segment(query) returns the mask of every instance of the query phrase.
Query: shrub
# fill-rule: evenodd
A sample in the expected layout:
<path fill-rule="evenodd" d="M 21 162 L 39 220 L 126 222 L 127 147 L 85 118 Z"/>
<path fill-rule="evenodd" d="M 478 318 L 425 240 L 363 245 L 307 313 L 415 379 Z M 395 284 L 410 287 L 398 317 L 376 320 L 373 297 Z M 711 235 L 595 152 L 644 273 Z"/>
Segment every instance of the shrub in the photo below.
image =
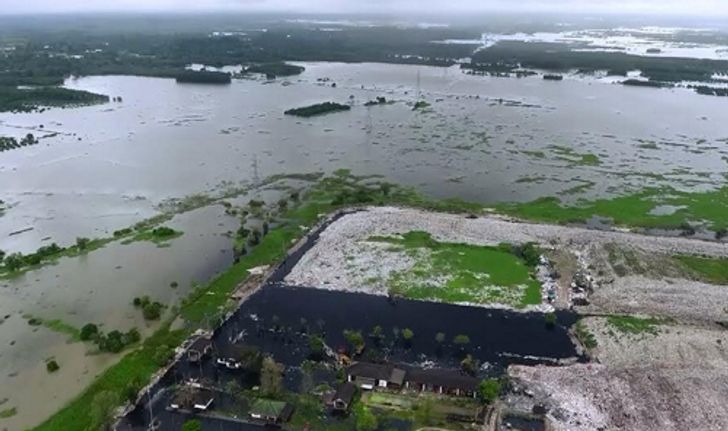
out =
<path fill-rule="evenodd" d="M 47 370 L 49 373 L 53 373 L 59 370 L 60 368 L 59 364 L 54 360 L 53 359 L 46 362 L 46 366 Z"/>
<path fill-rule="evenodd" d="M 98 336 L 99 332 L 97 325 L 92 323 L 88 323 L 81 328 L 80 335 L 80 339 L 84 341 L 90 340 Z"/>
<path fill-rule="evenodd" d="M 493 402 L 499 395 L 501 391 L 502 387 L 501 383 L 496 379 L 487 379 L 480 382 L 479 387 L 479 394 L 482 400 L 489 404 Z"/>

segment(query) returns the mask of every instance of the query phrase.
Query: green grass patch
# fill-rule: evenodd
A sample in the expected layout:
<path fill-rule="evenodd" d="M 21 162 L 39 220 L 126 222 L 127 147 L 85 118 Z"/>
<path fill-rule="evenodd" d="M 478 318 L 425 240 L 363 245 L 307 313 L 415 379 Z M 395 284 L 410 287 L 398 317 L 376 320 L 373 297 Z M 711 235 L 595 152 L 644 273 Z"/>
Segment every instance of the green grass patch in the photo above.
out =
<path fill-rule="evenodd" d="M 635 334 L 648 333 L 653 335 L 659 333 L 659 326 L 670 322 L 670 319 L 658 318 L 643 318 L 626 315 L 613 315 L 607 317 L 607 322 L 616 329 L 624 333 Z"/>
<path fill-rule="evenodd" d="M 433 300 L 447 302 L 502 303 L 520 307 L 541 302 L 540 285 L 531 275 L 532 268 L 525 263 L 522 258 L 513 253 L 510 245 L 495 247 L 456 243 L 439 242 L 433 239 L 429 233 L 420 231 L 411 231 L 399 238 L 393 237 L 369 237 L 369 241 L 387 243 L 415 258 L 416 262 L 411 270 L 397 272 L 389 276 L 387 283 L 391 292 L 408 298 Z"/>
<path fill-rule="evenodd" d="M 728 284 L 728 259 L 722 258 L 712 258 L 693 256 L 684 255 L 673 257 L 689 270 L 697 278 L 704 281 L 715 284 Z"/>
<path fill-rule="evenodd" d="M 590 332 L 582 320 L 580 320 L 574 324 L 574 333 L 576 337 L 580 342 L 586 349 L 593 349 L 597 347 L 598 343 L 594 334 Z"/>
<path fill-rule="evenodd" d="M 551 223 L 583 223 L 595 216 L 611 219 L 617 225 L 652 228 L 679 229 L 689 222 L 702 223 L 708 228 L 716 231 L 728 227 L 728 185 L 715 190 L 695 193 L 682 192 L 669 187 L 661 188 L 649 188 L 635 194 L 607 199 L 589 200 L 581 200 L 574 204 L 565 204 L 555 197 L 547 197 L 524 203 L 505 203 L 496 205 L 495 209 L 499 212 L 521 218 Z M 654 208 L 668 204 L 677 208 L 674 212 L 667 214 L 657 214 L 653 212 Z"/>

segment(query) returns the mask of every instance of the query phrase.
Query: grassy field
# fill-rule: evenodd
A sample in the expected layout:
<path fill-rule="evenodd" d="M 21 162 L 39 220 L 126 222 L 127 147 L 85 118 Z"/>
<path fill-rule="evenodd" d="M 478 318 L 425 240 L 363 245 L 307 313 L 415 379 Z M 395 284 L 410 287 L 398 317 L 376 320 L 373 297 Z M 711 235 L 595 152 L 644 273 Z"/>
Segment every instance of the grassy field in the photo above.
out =
<path fill-rule="evenodd" d="M 709 258 L 693 256 L 675 256 L 676 259 L 698 278 L 707 282 L 715 284 L 728 284 L 728 259 L 713 258 Z"/>
<path fill-rule="evenodd" d="M 385 242 L 392 245 L 391 251 L 404 252 L 416 259 L 416 264 L 411 270 L 394 273 L 387 282 L 392 293 L 415 299 L 426 299 L 447 302 L 498 303 L 520 306 L 541 303 L 540 285 L 531 275 L 531 268 L 527 266 L 523 260 L 511 252 L 510 246 L 494 247 L 455 243 L 438 242 L 431 237 L 429 233 L 418 231 L 407 232 L 402 238 L 388 237 L 370 237 L 368 241 Z"/>
<path fill-rule="evenodd" d="M 659 333 L 659 326 L 671 322 L 667 319 L 661 318 L 643 318 L 626 315 L 613 315 L 607 317 L 607 322 L 622 333 L 637 334 L 648 333 L 653 335 Z"/>

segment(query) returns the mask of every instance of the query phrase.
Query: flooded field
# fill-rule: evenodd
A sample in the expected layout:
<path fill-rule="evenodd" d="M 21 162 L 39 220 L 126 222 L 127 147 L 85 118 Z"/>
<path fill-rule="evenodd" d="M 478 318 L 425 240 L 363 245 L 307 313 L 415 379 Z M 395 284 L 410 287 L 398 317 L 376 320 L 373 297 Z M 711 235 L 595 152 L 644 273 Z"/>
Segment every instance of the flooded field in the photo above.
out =
<path fill-rule="evenodd" d="M 59 133 L 41 140 L 40 145 L 2 154 L 0 180 L 5 185 L 2 197 L 10 206 L 0 228 L 3 250 L 33 250 L 47 236 L 62 244 L 80 235 L 97 237 L 100 230 L 122 227 L 154 213 L 154 205 L 167 198 L 209 191 L 227 180 L 236 183 L 283 172 L 329 171 L 346 166 L 358 174 L 380 174 L 438 197 L 459 197 L 480 202 L 527 200 L 553 194 L 589 196 L 620 193 L 650 184 L 671 184 L 684 188 L 705 188 L 722 180 L 726 167 L 721 157 L 728 154 L 728 117 L 719 98 L 700 97 L 685 90 L 656 90 L 582 81 L 563 83 L 545 82 L 537 77 L 518 80 L 467 76 L 458 69 L 370 64 L 352 64 L 309 63 L 303 75 L 290 79 L 291 86 L 245 79 L 223 87 L 176 83 L 170 79 L 108 76 L 68 80 L 67 86 L 122 97 L 124 101 L 104 105 L 31 114 L 0 114 L 0 134 L 20 135 L 31 131 L 40 136 Z M 303 120 L 282 115 L 286 109 L 328 100 L 347 102 L 352 95 L 355 106 L 350 112 Z M 433 105 L 425 112 L 415 111 L 406 103 L 416 99 L 419 73 L 419 93 Z M 398 103 L 369 107 L 362 106 L 364 102 L 382 95 Z M 34 230 L 7 238 L 9 234 L 30 227 Z"/>
<path fill-rule="evenodd" d="M 502 79 L 464 75 L 459 69 L 373 64 L 311 63 L 303 74 L 285 81 L 238 80 L 225 87 L 175 83 L 172 79 L 111 76 L 70 79 L 66 86 L 106 94 L 124 100 L 103 105 L 24 114 L 0 113 L 0 135 L 21 136 L 30 132 L 41 138 L 41 144 L 2 153 L 0 161 L 1 198 L 8 208 L 0 218 L 0 250 L 26 253 L 53 242 L 67 247 L 79 237 L 99 238 L 157 214 L 164 200 L 256 182 L 272 174 L 324 171 L 350 167 L 354 174 L 377 174 L 435 197 L 458 197 L 479 202 L 522 201 L 554 194 L 566 199 L 619 194 L 651 185 L 670 185 L 683 190 L 702 190 L 723 183 L 728 153 L 728 115 L 720 98 L 703 97 L 686 90 L 655 90 L 584 81 L 546 82 L 538 78 Z M 203 282 L 233 262 L 232 241 L 225 233 L 238 229 L 238 221 L 217 205 L 178 215 L 168 225 L 185 233 L 162 248 L 152 242 L 114 243 L 84 256 L 66 259 L 0 284 L 0 398 L 2 409 L 17 407 L 17 415 L 0 421 L 0 428 L 19 429 L 35 424 L 70 399 L 116 358 L 104 355 L 88 355 L 84 344 L 68 343 L 67 336 L 27 324 L 27 316 L 61 320 L 77 328 L 92 321 L 107 330 L 136 327 L 148 334 L 154 329 L 131 304 L 133 298 L 144 294 L 171 307 L 188 293 L 193 281 Z M 353 294 L 322 292 L 310 311 L 290 309 L 296 301 L 274 299 L 278 292 L 268 289 L 275 315 L 298 320 L 320 315 L 337 329 L 329 334 L 334 345 L 347 323 L 339 305 Z M 385 298 L 372 298 L 372 313 L 359 316 L 358 326 L 405 326 L 418 305 L 388 304 Z M 351 111 L 306 120 L 283 115 L 283 110 L 329 100 L 354 105 Z M 434 332 L 471 331 L 470 338 L 479 336 L 467 319 L 457 323 L 450 319 L 447 328 L 434 328 L 424 321 L 412 331 L 423 336 L 423 352 L 433 355 Z M 479 351 L 484 361 L 499 362 L 498 351 L 524 355 L 517 344 Z M 559 339 L 535 354 L 549 357 L 565 348 L 563 332 Z M 505 342 L 505 335 L 484 331 L 482 344 Z M 56 357 L 62 369 L 50 376 L 45 370 L 45 359 Z M 542 319 L 523 317 L 523 323 L 546 333 Z M 362 104 L 381 95 L 396 103 L 367 107 Z M 433 104 L 423 111 L 411 109 L 418 95 Z M 501 317 L 492 315 L 489 322 L 500 328 Z M 402 350 L 403 360 L 419 359 Z M 379 313 L 394 306 L 396 313 Z"/>

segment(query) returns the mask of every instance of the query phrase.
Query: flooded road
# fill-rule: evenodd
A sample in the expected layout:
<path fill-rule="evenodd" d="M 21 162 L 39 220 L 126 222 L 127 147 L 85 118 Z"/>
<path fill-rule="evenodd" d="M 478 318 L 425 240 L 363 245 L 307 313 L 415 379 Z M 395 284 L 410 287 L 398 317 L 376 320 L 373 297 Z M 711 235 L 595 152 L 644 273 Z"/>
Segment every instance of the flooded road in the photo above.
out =
<path fill-rule="evenodd" d="M 0 218 L 0 250 L 30 252 L 53 241 L 67 247 L 79 236 L 98 238 L 157 214 L 164 200 L 250 183 L 273 174 L 311 172 L 351 168 L 354 174 L 377 174 L 435 197 L 458 197 L 479 202 L 526 200 L 554 194 L 566 199 L 623 193 L 650 185 L 667 185 L 695 191 L 723 183 L 728 153 L 728 113 L 722 98 L 701 96 L 684 89 L 662 90 L 628 87 L 587 80 L 548 82 L 538 78 L 510 79 L 468 76 L 456 68 L 370 64 L 310 63 L 302 75 L 268 83 L 258 80 L 235 80 L 230 86 L 180 85 L 171 79 L 113 76 L 68 79 L 66 86 L 121 97 L 123 102 L 72 109 L 53 109 L 42 113 L 0 114 L 0 135 L 21 136 L 30 132 L 42 138 L 40 144 L 0 154 L 0 197 L 9 207 Z M 163 249 L 150 242 L 114 243 L 80 258 L 62 258 L 56 264 L 26 273 L 17 279 L 0 281 L 0 317 L 10 316 L 0 324 L 0 402 L 0 410 L 17 406 L 18 415 L 0 421 L 0 428 L 19 429 L 35 424 L 66 402 L 115 358 L 85 353 L 88 347 L 42 327 L 30 327 L 23 315 L 60 320 L 79 327 L 90 322 L 103 324 L 104 330 L 138 328 L 149 334 L 153 329 L 130 304 L 135 296 L 145 295 L 171 306 L 188 292 L 193 280 L 203 282 L 232 263 L 231 240 L 224 233 L 237 230 L 237 219 L 225 215 L 220 205 L 176 216 L 168 225 L 185 232 Z M 329 100 L 354 104 L 351 111 L 307 119 L 285 116 L 283 110 Z M 45 369 L 45 359 L 56 357 L 62 369 L 50 376 Z M 418 93 L 432 105 L 426 110 L 412 111 Z M 363 103 L 381 95 L 395 103 L 366 107 Z"/>

